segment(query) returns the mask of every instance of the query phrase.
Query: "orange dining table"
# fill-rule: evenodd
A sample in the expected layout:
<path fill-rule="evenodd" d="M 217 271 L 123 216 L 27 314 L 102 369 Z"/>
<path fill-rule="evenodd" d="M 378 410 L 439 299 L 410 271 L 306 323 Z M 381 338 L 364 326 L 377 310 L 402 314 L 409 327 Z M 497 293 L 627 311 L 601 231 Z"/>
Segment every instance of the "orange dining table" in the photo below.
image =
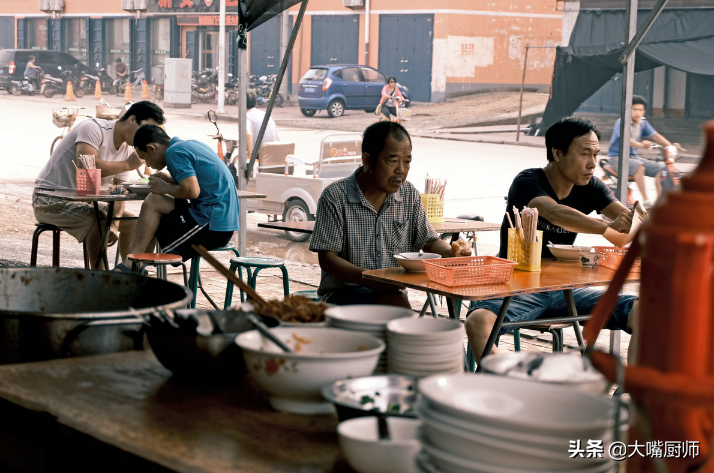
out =
<path fill-rule="evenodd" d="M 430 281 L 425 273 L 407 272 L 401 268 L 370 270 L 363 272 L 363 278 L 418 290 L 447 297 L 450 318 L 458 318 L 461 300 L 473 301 L 500 298 L 504 299 L 495 324 L 492 330 L 482 356 L 486 356 L 492 350 L 502 327 L 519 326 L 518 322 L 504 323 L 505 316 L 513 296 L 559 290 L 563 290 L 569 316 L 567 321 L 573 321 L 579 347 L 584 347 L 578 321 L 588 320 L 589 316 L 578 316 L 572 290 L 579 288 L 608 285 L 614 276 L 615 271 L 601 266 L 591 269 L 585 268 L 578 262 L 563 262 L 552 259 L 543 259 L 541 263 L 541 271 L 533 272 L 515 270 L 507 283 L 463 286 L 448 286 Z M 639 282 L 640 273 L 629 273 L 626 283 Z M 538 323 L 563 323 L 564 319 L 538 319 Z"/>

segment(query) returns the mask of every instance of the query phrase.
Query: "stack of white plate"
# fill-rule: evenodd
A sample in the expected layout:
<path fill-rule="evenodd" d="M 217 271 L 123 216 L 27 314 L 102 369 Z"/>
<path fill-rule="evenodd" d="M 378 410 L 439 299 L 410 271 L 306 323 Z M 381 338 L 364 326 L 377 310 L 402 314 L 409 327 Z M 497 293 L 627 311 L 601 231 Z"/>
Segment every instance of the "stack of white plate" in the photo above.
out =
<path fill-rule="evenodd" d="M 388 371 L 392 373 L 413 376 L 427 376 L 437 374 L 445 374 L 462 372 L 464 368 L 464 331 L 460 322 L 448 319 L 424 318 L 395 319 L 387 324 Z"/>
<path fill-rule="evenodd" d="M 614 403 L 608 396 L 576 392 L 572 389 L 524 380 L 488 375 L 460 374 L 447 376 L 434 376 L 420 381 L 419 390 L 423 398 L 417 413 L 422 421 L 422 449 L 417 462 L 421 471 L 451 473 L 542 473 L 565 472 L 602 473 L 611 472 L 616 464 L 608 455 L 608 448 L 612 440 Z M 571 442 L 580 442 L 582 450 L 587 450 L 590 441 L 602 440 L 604 450 L 601 458 L 570 457 Z"/>
<path fill-rule="evenodd" d="M 416 313 L 409 309 L 399 307 L 380 305 L 351 305 L 349 306 L 336 306 L 326 309 L 325 314 L 327 326 L 347 330 L 359 331 L 376 337 L 387 343 L 386 329 L 387 323 L 395 319 L 415 317 Z M 374 373 L 387 373 L 387 354 L 386 349 L 381 355 Z"/>

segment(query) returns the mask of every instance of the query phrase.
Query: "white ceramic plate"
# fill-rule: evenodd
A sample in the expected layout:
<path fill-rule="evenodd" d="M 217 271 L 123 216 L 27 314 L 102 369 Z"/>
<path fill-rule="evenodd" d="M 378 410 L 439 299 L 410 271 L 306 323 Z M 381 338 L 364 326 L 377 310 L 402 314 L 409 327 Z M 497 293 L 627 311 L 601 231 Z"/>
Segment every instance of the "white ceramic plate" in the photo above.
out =
<path fill-rule="evenodd" d="M 548 248 L 555 257 L 560 261 L 580 261 L 580 251 L 589 252 L 592 248 L 588 246 L 564 245 L 557 244 L 559 245 L 547 245 Z"/>
<path fill-rule="evenodd" d="M 572 389 L 529 381 L 483 374 L 460 374 L 452 376 L 432 377 L 419 382 L 419 390 L 436 410 L 452 416 L 459 416 L 474 421 L 502 428 L 509 428 L 539 432 L 550 433 L 567 431 L 574 435 L 605 429 L 613 426 L 614 402 L 608 397 L 579 392 L 575 394 Z"/>

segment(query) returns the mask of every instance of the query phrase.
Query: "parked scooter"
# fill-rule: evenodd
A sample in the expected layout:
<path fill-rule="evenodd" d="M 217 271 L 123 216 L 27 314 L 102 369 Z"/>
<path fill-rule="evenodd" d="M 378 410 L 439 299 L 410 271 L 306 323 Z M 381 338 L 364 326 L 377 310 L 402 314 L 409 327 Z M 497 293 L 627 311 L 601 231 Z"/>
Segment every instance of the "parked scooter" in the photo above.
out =
<path fill-rule="evenodd" d="M 106 72 L 106 68 L 101 68 L 95 74 L 88 71 L 84 71 L 81 76 L 81 84 L 86 94 L 93 94 L 96 89 L 96 83 L 99 81 L 101 89 L 104 91 L 109 91 L 113 83 L 112 79 Z"/>
<path fill-rule="evenodd" d="M 41 83 L 44 72 L 41 68 L 37 72 L 37 79 L 32 79 L 25 77 L 21 80 L 13 80 L 8 90 L 12 95 L 19 96 L 23 94 L 32 95 L 36 92 L 38 92 L 38 84 Z"/>
<path fill-rule="evenodd" d="M 65 93 L 66 89 L 65 83 L 63 79 L 58 77 L 54 77 L 47 74 L 44 74 L 41 92 L 46 98 L 52 98 L 56 94 L 61 94 Z"/>
<path fill-rule="evenodd" d="M 255 89 L 257 97 L 257 104 L 260 105 L 267 104 L 272 94 L 277 79 L 277 75 L 273 74 L 261 76 L 256 79 L 252 79 L 256 76 L 251 76 L 251 83 L 256 82 L 253 86 Z M 276 99 L 275 105 L 279 107 L 283 107 L 284 101 L 282 94 L 279 93 Z"/>
<path fill-rule="evenodd" d="M 199 101 L 206 103 L 212 102 L 217 96 L 217 75 L 215 71 L 205 71 L 197 77 L 195 82 L 192 82 L 191 103 L 196 103 Z"/>

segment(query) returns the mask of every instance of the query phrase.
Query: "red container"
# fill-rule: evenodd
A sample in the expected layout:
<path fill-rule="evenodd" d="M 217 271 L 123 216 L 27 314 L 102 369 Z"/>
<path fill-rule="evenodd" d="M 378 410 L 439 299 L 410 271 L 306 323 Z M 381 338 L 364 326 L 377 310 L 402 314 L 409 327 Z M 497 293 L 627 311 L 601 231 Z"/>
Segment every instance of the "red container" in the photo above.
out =
<path fill-rule="evenodd" d="M 101 187 L 101 169 L 76 169 L 77 195 L 100 195 Z"/>

